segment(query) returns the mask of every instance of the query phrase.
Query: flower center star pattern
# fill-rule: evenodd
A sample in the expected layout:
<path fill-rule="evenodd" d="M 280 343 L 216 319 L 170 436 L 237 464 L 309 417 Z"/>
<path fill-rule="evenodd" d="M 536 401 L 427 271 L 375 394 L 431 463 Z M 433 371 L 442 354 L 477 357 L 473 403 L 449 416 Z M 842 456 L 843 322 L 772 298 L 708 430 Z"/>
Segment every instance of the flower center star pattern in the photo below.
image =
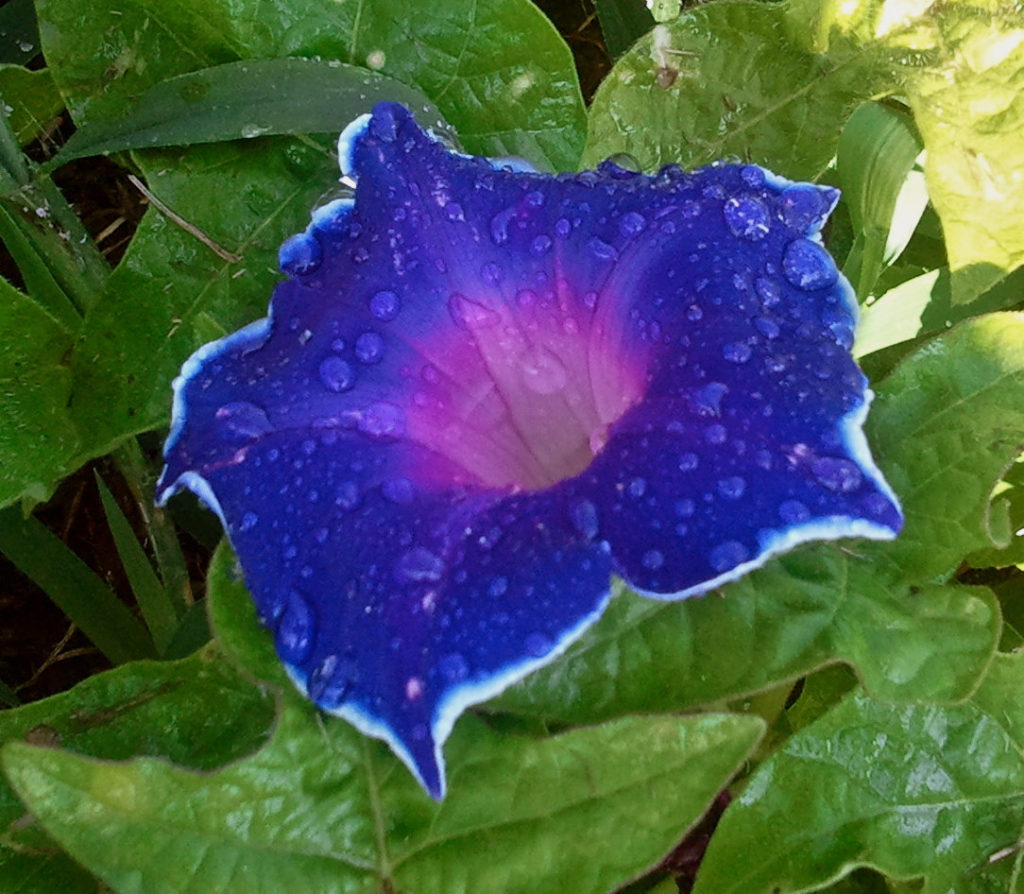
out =
<path fill-rule="evenodd" d="M 861 429 L 871 393 L 850 354 L 857 305 L 817 235 L 838 196 L 835 190 L 785 181 L 755 166 L 716 165 L 688 174 L 673 165 L 650 177 L 609 164 L 577 174 L 544 175 L 453 152 L 422 130 L 403 106 L 383 103 L 348 127 L 338 143 L 342 173 L 356 182 L 355 194 L 314 211 L 311 227 L 282 246 L 280 264 L 289 277 L 276 288 L 268 317 L 197 351 L 178 377 L 160 499 L 190 488 L 221 516 L 259 611 L 293 680 L 319 707 L 386 741 L 435 798 L 446 790 L 442 746 L 459 714 L 553 659 L 599 617 L 609 598 L 612 573 L 655 599 L 679 599 L 712 590 L 801 542 L 822 538 L 895 536 L 902 522 L 897 502 L 872 460 Z"/>

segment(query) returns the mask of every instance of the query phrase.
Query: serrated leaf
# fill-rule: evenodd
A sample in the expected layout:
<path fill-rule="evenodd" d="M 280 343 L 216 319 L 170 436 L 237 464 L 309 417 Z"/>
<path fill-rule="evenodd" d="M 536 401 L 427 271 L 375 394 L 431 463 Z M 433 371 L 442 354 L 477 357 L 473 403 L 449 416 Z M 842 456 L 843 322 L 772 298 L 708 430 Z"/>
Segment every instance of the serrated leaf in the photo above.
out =
<path fill-rule="evenodd" d="M 521 155 L 559 169 L 574 169 L 581 150 L 586 119 L 570 51 L 543 14 L 528 0 L 455 0 L 426 7 L 380 0 L 343 4 L 304 0 L 275 5 L 252 0 L 186 0 L 161 8 L 158 21 L 146 0 L 123 0 L 114 19 L 91 0 L 43 0 L 38 4 L 47 60 L 78 124 L 117 118 L 130 100 L 158 82 L 191 71 L 237 60 L 295 56 L 317 57 L 373 69 L 420 90 L 435 102 L 456 130 L 468 152 L 495 155 Z"/>
<path fill-rule="evenodd" d="M 1018 695 L 1024 680 L 1024 654 L 999 656 L 978 692 L 966 704 L 955 706 L 899 706 L 875 701 L 856 691 L 832 711 L 796 735 L 751 778 L 743 795 L 727 810 L 702 864 L 694 894 L 759 894 L 817 890 L 858 866 L 872 866 L 895 878 L 924 877 L 923 894 L 1003 892 L 1015 890 L 1020 867 L 1014 847 L 1024 833 L 1024 720 Z"/>
<path fill-rule="evenodd" d="M 71 375 L 66 361 L 75 334 L 39 305 L 0 279 L 0 419 L 0 507 L 26 496 L 41 500 L 48 496 L 56 481 L 67 472 L 69 459 L 78 450 L 79 438 L 67 408 L 71 387 Z"/>
<path fill-rule="evenodd" d="M 139 753 L 157 756 L 199 768 L 210 768 L 244 755 L 260 744 L 273 716 L 273 703 L 264 692 L 241 680 L 213 648 L 176 663 L 137 663 L 91 677 L 68 692 L 0 714 L 0 743 L 25 739 L 117 761 Z M 26 810 L 4 779 L 0 781 L 0 888 L 4 894 L 52 894 L 56 890 L 72 894 L 97 891 L 97 880 L 60 849 Z"/>
<path fill-rule="evenodd" d="M 883 45 L 824 56 L 810 52 L 789 38 L 785 6 L 724 1 L 686 11 L 675 23 L 660 25 L 622 57 L 597 92 L 589 115 L 590 125 L 584 161 L 588 166 L 616 153 L 629 153 L 647 170 L 670 162 L 692 167 L 730 156 L 762 164 L 789 178 L 817 179 L 832 158 L 843 122 L 853 109 L 883 84 L 892 64 Z"/>
<path fill-rule="evenodd" d="M 211 67 L 161 81 L 144 92 L 127 112 L 115 119 L 87 124 L 75 132 L 48 166 L 53 168 L 77 158 L 133 149 L 195 144 L 271 135 L 317 133 L 337 136 L 345 126 L 380 100 L 400 101 L 415 111 L 425 126 L 442 131 L 447 127 L 436 108 L 417 91 L 397 81 L 356 66 L 293 58 L 248 60 Z"/>
<path fill-rule="evenodd" d="M 764 726 L 756 719 L 729 714 L 689 718 L 631 718 L 538 741 L 497 735 L 475 720 L 461 722 L 450 744 L 454 769 L 445 803 L 433 805 L 388 751 L 335 718 L 319 720 L 312 706 L 288 696 L 272 741 L 254 756 L 214 773 L 198 774 L 146 757 L 118 765 L 13 742 L 4 749 L 4 766 L 16 789 L 43 824 L 69 852 L 121 893 L 246 892 L 316 891 L 320 893 L 392 890 L 411 892 L 602 892 L 652 865 L 699 815 L 756 742 Z"/>
<path fill-rule="evenodd" d="M 908 578 L 926 580 L 950 574 L 970 551 L 990 545 L 986 521 L 992 488 L 1024 442 L 1024 314 L 992 314 L 965 322 L 909 357 L 877 387 L 878 395 L 865 428 L 888 481 L 904 501 L 906 525 L 899 539 L 880 548 L 866 543 L 861 551 Z"/>

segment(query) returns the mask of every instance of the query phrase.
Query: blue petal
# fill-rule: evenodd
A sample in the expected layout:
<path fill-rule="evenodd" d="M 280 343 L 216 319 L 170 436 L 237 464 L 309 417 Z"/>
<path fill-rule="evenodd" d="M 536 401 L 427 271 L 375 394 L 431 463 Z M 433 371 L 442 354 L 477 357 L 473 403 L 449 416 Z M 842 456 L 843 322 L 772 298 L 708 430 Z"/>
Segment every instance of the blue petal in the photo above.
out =
<path fill-rule="evenodd" d="M 275 289 L 270 317 L 196 352 L 178 378 L 160 498 L 189 487 L 221 515 L 255 599 L 293 680 L 319 706 L 386 740 L 435 798 L 444 794 L 442 745 L 459 713 L 556 656 L 601 614 L 613 570 L 651 596 L 676 598 L 706 591 L 805 540 L 845 536 L 892 537 L 901 524 L 897 503 L 873 463 L 860 429 L 871 396 L 849 354 L 856 309 L 850 291 L 820 243 L 818 232 L 838 197 L 834 190 L 785 182 L 754 166 L 720 165 L 687 174 L 672 166 L 649 178 L 608 164 L 577 175 L 543 176 L 516 165 L 457 155 L 422 131 L 401 106 L 383 104 L 347 128 L 338 142 L 343 173 L 356 192 L 316 210 L 308 231 L 284 242 L 279 261 L 289 278 Z"/>

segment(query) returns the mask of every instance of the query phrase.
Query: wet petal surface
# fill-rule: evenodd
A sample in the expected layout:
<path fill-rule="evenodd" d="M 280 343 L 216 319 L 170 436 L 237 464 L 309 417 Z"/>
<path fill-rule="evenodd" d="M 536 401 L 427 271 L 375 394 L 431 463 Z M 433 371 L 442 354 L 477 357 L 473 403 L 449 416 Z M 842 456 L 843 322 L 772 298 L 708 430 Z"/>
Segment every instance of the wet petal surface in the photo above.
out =
<path fill-rule="evenodd" d="M 671 167 L 650 178 L 610 165 L 576 175 L 541 176 L 453 153 L 419 129 L 405 108 L 384 103 L 348 128 L 338 143 L 343 173 L 356 182 L 355 196 L 318 208 L 309 229 L 282 245 L 281 266 L 290 277 L 275 290 L 270 317 L 196 352 L 178 380 L 161 497 L 189 487 L 221 515 L 250 587 L 293 680 L 319 705 L 388 742 L 436 798 L 445 791 L 442 746 L 458 714 L 554 657 L 598 617 L 608 598 L 612 571 L 657 599 L 703 593 L 805 540 L 846 536 L 892 537 L 902 524 L 897 503 L 873 464 L 861 431 L 869 395 L 849 352 L 855 320 L 854 299 L 816 235 L 838 195 L 832 190 L 782 181 L 754 166 L 718 165 L 688 175 Z"/>

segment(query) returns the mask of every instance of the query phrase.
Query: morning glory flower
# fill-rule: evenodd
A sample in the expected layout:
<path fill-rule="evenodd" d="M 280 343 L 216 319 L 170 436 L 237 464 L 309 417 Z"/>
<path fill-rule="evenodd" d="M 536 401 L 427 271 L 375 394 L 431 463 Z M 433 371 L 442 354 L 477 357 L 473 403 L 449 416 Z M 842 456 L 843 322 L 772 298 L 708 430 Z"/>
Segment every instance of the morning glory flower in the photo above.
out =
<path fill-rule="evenodd" d="M 308 229 L 284 243 L 279 259 L 287 278 L 275 289 L 268 317 L 197 351 L 176 381 L 173 418 L 159 498 L 190 488 L 220 515 L 254 599 L 292 680 L 315 704 L 388 743 L 434 798 L 446 790 L 442 747 L 459 714 L 562 653 L 606 608 L 613 573 L 654 599 L 681 599 L 717 588 L 803 541 L 850 536 L 889 539 L 901 528 L 901 511 L 871 457 L 861 428 L 871 395 L 850 354 L 856 311 L 853 294 L 821 244 L 819 230 L 839 196 L 834 189 L 787 182 L 755 166 L 720 164 L 688 174 L 671 165 L 650 177 L 606 163 L 594 171 L 553 176 L 454 152 L 421 128 L 404 106 L 381 104 L 346 128 L 339 141 L 340 166 L 355 195 L 317 208 Z"/>

